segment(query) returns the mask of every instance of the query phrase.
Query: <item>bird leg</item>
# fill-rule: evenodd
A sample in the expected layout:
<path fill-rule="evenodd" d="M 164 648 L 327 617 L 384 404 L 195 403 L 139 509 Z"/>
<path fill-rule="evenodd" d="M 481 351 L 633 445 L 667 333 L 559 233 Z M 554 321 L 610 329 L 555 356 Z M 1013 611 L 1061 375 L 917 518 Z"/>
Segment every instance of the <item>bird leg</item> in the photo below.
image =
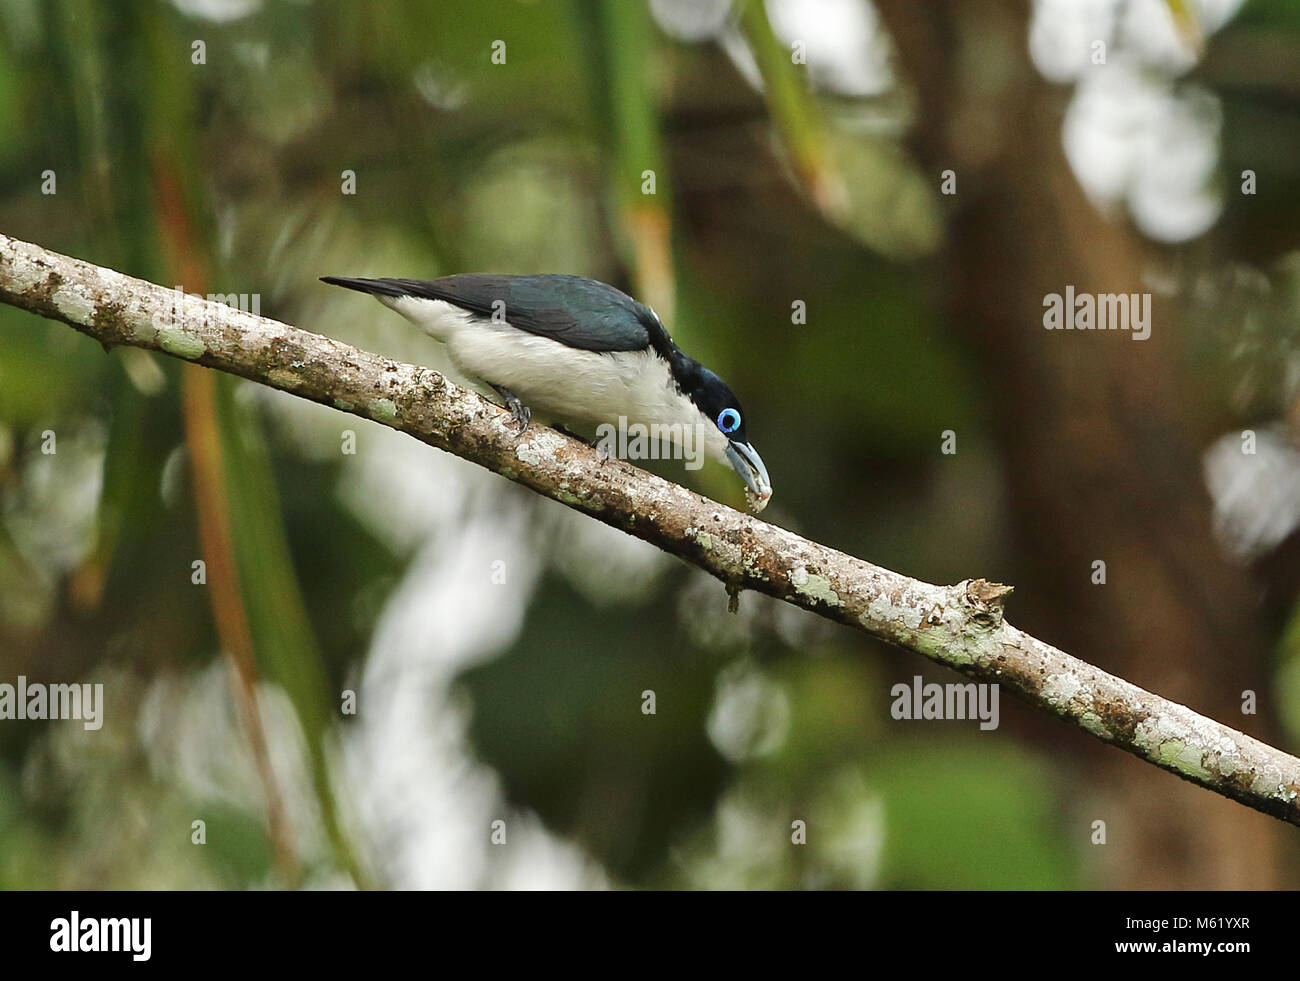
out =
<path fill-rule="evenodd" d="M 501 386 L 490 385 L 504 401 L 512 414 L 512 418 L 518 427 L 516 438 L 521 437 L 528 428 L 531 420 L 531 410 L 521 402 L 519 398 L 509 390 Z"/>

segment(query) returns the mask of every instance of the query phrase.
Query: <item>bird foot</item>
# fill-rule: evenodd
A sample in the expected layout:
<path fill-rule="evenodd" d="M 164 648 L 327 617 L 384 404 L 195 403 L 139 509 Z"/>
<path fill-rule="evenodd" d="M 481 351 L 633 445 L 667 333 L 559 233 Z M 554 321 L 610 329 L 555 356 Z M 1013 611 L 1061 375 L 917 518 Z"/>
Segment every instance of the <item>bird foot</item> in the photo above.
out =
<path fill-rule="evenodd" d="M 517 427 L 515 438 L 518 439 L 522 437 L 529 427 L 531 420 L 531 409 L 523 404 L 520 399 L 509 390 L 505 388 L 493 385 L 493 389 L 502 397 L 511 413 L 512 420 Z"/>

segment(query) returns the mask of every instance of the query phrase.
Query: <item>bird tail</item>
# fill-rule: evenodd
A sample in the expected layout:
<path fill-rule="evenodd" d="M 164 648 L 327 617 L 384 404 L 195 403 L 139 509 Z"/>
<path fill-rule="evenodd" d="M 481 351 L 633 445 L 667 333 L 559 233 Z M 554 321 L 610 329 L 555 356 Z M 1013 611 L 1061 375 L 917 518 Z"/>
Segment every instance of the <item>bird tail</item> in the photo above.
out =
<path fill-rule="evenodd" d="M 325 276 L 320 278 L 322 282 L 378 296 L 399 297 L 409 295 L 410 291 L 409 287 L 399 285 L 398 281 L 390 279 L 374 279 Z"/>

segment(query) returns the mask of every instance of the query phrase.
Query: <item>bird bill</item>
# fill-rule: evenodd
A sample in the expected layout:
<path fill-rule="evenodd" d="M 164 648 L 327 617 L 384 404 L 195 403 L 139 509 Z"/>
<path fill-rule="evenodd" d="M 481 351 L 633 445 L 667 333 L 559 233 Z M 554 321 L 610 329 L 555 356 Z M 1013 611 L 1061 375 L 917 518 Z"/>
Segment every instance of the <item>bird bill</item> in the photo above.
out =
<path fill-rule="evenodd" d="M 772 494 L 772 489 L 768 473 L 759 454 L 750 444 L 733 441 L 727 447 L 726 454 L 730 463 L 746 484 L 746 495 L 749 506 L 756 513 L 761 512 L 766 506 Z"/>

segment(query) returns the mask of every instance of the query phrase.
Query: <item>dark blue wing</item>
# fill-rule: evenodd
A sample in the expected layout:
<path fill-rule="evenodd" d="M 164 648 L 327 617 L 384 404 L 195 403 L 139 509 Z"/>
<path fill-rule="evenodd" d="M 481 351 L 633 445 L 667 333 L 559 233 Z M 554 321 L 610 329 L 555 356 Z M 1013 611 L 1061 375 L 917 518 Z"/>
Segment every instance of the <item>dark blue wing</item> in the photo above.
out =
<path fill-rule="evenodd" d="M 616 288 L 585 277 L 553 274 L 531 275 L 461 274 L 430 281 L 402 279 L 349 279 L 327 276 L 324 281 L 367 292 L 391 296 L 405 295 L 442 300 L 488 318 L 499 310 L 501 317 L 518 329 L 553 339 L 574 348 L 599 352 L 644 350 L 652 343 L 646 323 L 656 324 L 648 309 Z"/>

